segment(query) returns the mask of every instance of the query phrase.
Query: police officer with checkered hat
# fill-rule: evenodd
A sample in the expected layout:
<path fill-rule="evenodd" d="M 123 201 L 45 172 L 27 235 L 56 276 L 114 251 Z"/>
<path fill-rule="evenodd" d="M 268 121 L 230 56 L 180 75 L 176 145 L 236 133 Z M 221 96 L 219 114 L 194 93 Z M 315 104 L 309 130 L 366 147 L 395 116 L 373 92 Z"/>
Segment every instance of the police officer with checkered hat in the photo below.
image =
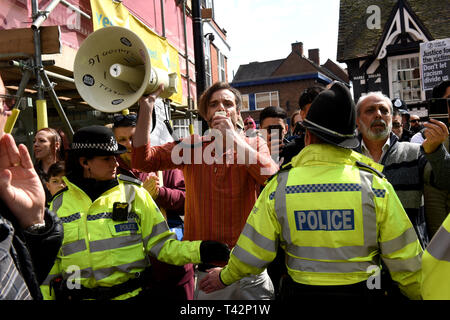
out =
<path fill-rule="evenodd" d="M 226 245 L 213 241 L 178 241 L 176 235 L 169 230 L 165 219 L 147 191 L 142 187 L 140 181 L 126 176 L 116 175 L 118 164 L 115 157 L 120 154 L 126 152 L 126 148 L 117 143 L 111 130 L 102 126 L 91 126 L 78 130 L 74 135 L 71 147 L 69 163 L 66 168 L 67 176 L 63 177 L 66 187 L 53 197 L 50 207 L 64 223 L 64 240 L 53 267 L 40 289 L 45 299 L 72 300 L 146 299 L 149 288 L 148 281 L 151 271 L 149 255 L 169 264 L 180 265 L 203 262 L 224 261 L 228 259 L 229 250 Z"/>
<path fill-rule="evenodd" d="M 305 131 L 305 148 L 292 160 L 290 168 L 281 171 L 267 185 L 259 197 L 232 252 L 227 267 L 210 270 L 209 276 L 201 281 L 200 286 L 207 293 L 220 289 L 248 274 L 261 272 L 274 259 L 279 243 L 285 252 L 285 261 L 288 275 L 284 278 L 279 298 L 283 300 L 302 301 L 309 299 L 334 298 L 348 298 L 372 300 L 383 299 L 385 290 L 380 280 L 381 259 L 387 267 L 392 278 L 406 297 L 420 300 L 420 259 L 422 250 L 413 227 L 390 183 L 381 175 L 382 168 L 367 157 L 351 150 L 358 146 L 355 121 L 355 106 L 347 86 L 335 82 L 329 89 L 321 92 L 314 101 L 302 125 Z"/>

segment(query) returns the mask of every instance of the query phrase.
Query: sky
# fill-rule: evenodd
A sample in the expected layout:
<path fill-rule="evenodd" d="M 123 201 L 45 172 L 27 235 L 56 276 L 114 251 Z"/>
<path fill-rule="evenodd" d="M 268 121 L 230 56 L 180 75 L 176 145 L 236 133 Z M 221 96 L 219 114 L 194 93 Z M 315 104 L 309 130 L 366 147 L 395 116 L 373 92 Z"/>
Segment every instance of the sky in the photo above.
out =
<path fill-rule="evenodd" d="M 219 26 L 227 31 L 227 42 L 231 47 L 228 59 L 228 77 L 230 82 L 240 65 L 256 61 L 262 62 L 286 58 L 291 51 L 291 43 L 303 41 L 304 55 L 308 57 L 308 49 L 319 48 L 321 65 L 329 59 L 337 63 L 342 67 L 346 69 L 346 64 L 339 64 L 336 59 L 339 15 L 339 0 L 214 0 L 215 14 L 215 20 Z"/>

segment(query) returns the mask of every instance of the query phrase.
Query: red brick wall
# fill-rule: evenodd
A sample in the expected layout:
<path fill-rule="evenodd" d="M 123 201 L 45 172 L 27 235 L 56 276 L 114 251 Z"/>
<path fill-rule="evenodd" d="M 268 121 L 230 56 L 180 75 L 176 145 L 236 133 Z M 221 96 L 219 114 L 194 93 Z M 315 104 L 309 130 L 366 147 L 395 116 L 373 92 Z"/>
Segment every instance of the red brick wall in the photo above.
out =
<path fill-rule="evenodd" d="M 213 45 L 210 46 L 211 61 L 211 65 L 212 83 L 218 82 L 217 81 L 219 80 L 218 71 L 218 59 L 217 54 L 218 56 L 217 48 Z"/>

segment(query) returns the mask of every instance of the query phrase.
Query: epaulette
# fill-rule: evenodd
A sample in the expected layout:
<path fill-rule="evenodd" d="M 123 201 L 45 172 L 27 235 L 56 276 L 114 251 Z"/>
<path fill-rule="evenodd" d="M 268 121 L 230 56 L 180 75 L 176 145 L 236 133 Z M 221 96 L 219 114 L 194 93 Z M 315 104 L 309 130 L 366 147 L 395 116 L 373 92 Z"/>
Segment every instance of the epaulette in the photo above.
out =
<path fill-rule="evenodd" d="M 292 165 L 290 161 L 289 163 L 288 163 L 284 165 L 282 165 L 282 166 L 277 172 L 267 179 L 267 180 L 265 184 L 268 184 L 272 179 L 278 175 L 278 173 L 285 171 L 289 171 L 292 167 Z"/>
<path fill-rule="evenodd" d="M 360 161 L 356 161 L 356 165 L 361 169 L 368 171 L 375 174 L 381 178 L 385 178 L 385 175 L 379 171 L 369 165 L 365 163 Z"/>
<path fill-rule="evenodd" d="M 137 184 L 135 185 L 142 186 L 143 184 L 144 183 L 140 180 L 123 174 L 119 174 L 118 177 L 118 179 L 125 182 L 130 183 Z"/>

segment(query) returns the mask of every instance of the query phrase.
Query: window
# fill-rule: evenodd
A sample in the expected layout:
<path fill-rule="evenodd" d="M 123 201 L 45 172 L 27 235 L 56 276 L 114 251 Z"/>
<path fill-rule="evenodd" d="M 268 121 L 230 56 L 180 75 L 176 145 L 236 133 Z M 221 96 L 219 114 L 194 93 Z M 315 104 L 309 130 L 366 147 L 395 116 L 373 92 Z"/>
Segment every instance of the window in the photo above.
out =
<path fill-rule="evenodd" d="M 278 93 L 277 91 L 272 91 L 274 92 L 256 93 L 255 96 L 256 109 L 262 109 L 269 106 L 279 106 L 279 102 Z"/>
<path fill-rule="evenodd" d="M 218 53 L 218 69 L 219 81 L 223 81 L 224 82 L 226 81 L 225 72 L 225 57 L 219 50 Z"/>
<path fill-rule="evenodd" d="M 205 56 L 205 75 L 206 87 L 208 87 L 212 85 L 211 65 L 210 48 L 210 42 L 208 38 L 209 37 L 206 37 L 204 42 L 205 48 L 204 54 Z"/>
<path fill-rule="evenodd" d="M 173 125 L 174 133 L 173 135 L 175 140 L 186 137 L 190 135 L 189 128 L 189 120 L 187 119 L 174 119 L 173 121 Z"/>
<path fill-rule="evenodd" d="M 418 54 L 411 54 L 402 56 L 390 57 L 388 59 L 390 89 L 390 96 L 392 99 L 399 98 L 406 102 L 404 103 L 421 101 L 423 97 L 421 89 L 421 84 L 419 62 L 419 58 Z"/>
<path fill-rule="evenodd" d="M 202 7 L 207 8 L 212 8 L 212 6 L 213 0 L 203 0 L 201 1 Z"/>
<path fill-rule="evenodd" d="M 242 99 L 242 103 L 241 110 L 249 110 L 249 95 L 247 94 L 243 94 L 241 95 Z"/>

